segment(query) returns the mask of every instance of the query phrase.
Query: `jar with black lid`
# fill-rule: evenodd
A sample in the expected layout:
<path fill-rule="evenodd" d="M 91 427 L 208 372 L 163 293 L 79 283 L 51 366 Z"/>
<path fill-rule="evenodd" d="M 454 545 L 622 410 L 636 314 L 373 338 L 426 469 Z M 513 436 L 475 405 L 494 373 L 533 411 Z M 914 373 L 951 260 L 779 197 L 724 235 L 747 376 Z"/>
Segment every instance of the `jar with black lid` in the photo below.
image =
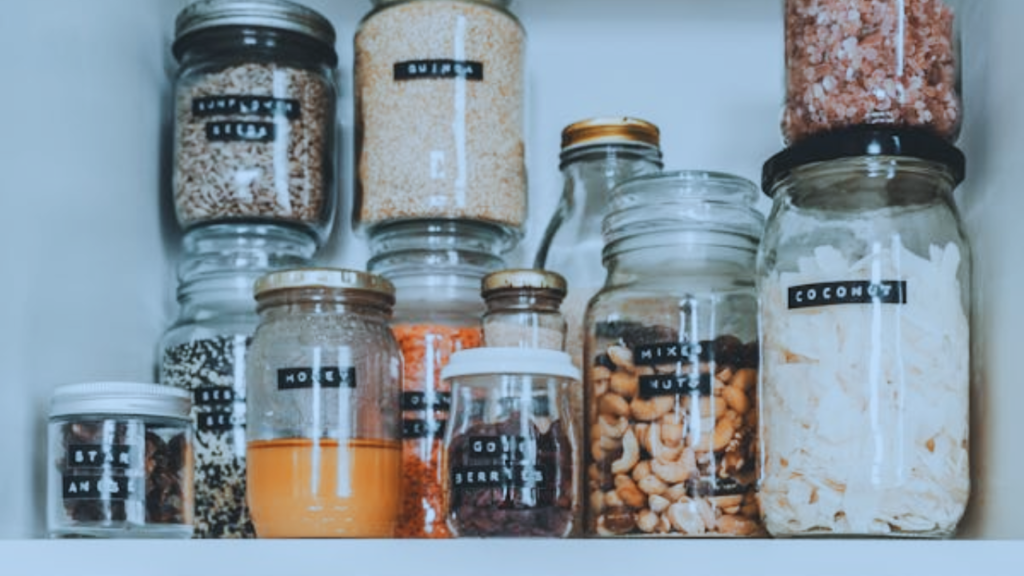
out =
<path fill-rule="evenodd" d="M 173 188 L 177 219 L 185 229 L 217 222 L 275 223 L 297 227 L 323 242 L 332 228 L 336 202 L 336 58 L 334 28 L 323 16 L 304 6 L 283 0 L 203 0 L 189 6 L 178 15 L 173 53 L 180 64 L 175 80 L 175 111 Z"/>
<path fill-rule="evenodd" d="M 856 129 L 807 139 L 772 158 L 765 164 L 763 189 L 775 200 L 759 255 L 758 272 L 762 335 L 762 465 L 761 500 L 767 528 L 775 536 L 827 535 L 920 537 L 951 536 L 964 511 L 969 495 L 970 282 L 972 255 L 952 194 L 965 175 L 965 156 L 942 138 L 922 130 Z"/>

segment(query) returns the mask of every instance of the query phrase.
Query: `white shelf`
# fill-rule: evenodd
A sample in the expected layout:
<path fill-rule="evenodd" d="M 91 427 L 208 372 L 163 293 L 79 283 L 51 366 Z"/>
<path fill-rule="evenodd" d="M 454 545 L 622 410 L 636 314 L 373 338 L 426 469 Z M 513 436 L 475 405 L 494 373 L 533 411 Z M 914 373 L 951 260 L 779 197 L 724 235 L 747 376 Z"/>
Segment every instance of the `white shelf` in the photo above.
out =
<path fill-rule="evenodd" d="M 254 576 L 310 575 L 321 574 L 443 576 L 519 575 L 523 576 L 625 574 L 690 574 L 694 575 L 751 574 L 798 576 L 882 576 L 895 575 L 960 576 L 982 574 L 1022 574 L 1024 542 L 822 541 L 724 541 L 690 540 L 570 541 L 550 540 L 366 541 L 139 542 L 119 541 L 41 541 L 0 543 L 0 558 L 5 558 L 5 574 L 59 575 L 100 574 L 107 576 L 180 576 L 184 574 L 214 574 Z"/>

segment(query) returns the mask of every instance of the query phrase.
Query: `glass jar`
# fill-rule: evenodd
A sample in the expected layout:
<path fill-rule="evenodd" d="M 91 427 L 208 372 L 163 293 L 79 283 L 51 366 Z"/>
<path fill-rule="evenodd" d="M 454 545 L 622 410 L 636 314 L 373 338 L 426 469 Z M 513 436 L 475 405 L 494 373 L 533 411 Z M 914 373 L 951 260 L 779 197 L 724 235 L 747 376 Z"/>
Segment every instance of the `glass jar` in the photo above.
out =
<path fill-rule="evenodd" d="M 856 125 L 869 125 L 923 129 L 952 142 L 959 136 L 963 114 L 961 96 L 960 41 L 954 2 L 945 0 L 785 0 L 786 101 L 781 128 L 787 143 L 793 143 L 811 135 Z"/>
<path fill-rule="evenodd" d="M 185 234 L 179 270 L 178 300 L 180 308 L 177 320 L 165 333 L 160 343 L 159 379 L 162 384 L 184 389 L 193 396 L 192 418 L 195 441 L 193 453 L 195 476 L 194 494 L 195 500 L 194 536 L 198 538 L 252 538 L 255 534 L 249 516 L 245 492 L 245 414 L 246 390 L 244 370 L 247 346 L 259 320 L 251 292 L 257 279 L 274 270 L 308 264 L 316 247 L 313 239 L 300 231 L 287 227 L 219 224 L 194 229 Z"/>
<path fill-rule="evenodd" d="M 401 505 L 400 428 L 401 355 L 388 325 L 394 300 L 394 289 L 388 281 L 366 273 L 328 269 L 301 269 L 273 273 L 257 282 L 256 295 L 261 322 L 254 335 L 247 363 L 248 397 L 247 491 L 252 518 L 258 537 L 392 537 Z"/>
<path fill-rule="evenodd" d="M 584 338 L 583 319 L 588 302 L 604 285 L 605 271 L 602 265 L 602 250 L 601 223 L 614 186 L 633 177 L 660 172 L 663 166 L 659 130 L 654 124 L 638 119 L 617 117 L 591 119 L 572 124 L 562 131 L 561 167 L 564 183 L 563 195 L 547 228 L 534 261 L 534 268 L 551 270 L 562 274 L 568 281 L 568 295 L 562 307 L 568 324 L 566 348 L 578 367 L 583 365 L 582 355 Z"/>
<path fill-rule="evenodd" d="M 567 537 L 572 530 L 578 504 L 578 457 L 574 416 L 569 404 L 570 390 L 578 387 L 579 371 L 565 352 L 522 348 L 487 348 L 456 353 L 441 375 L 452 390 L 451 424 L 445 436 L 445 494 L 448 501 L 448 525 L 456 537 Z"/>
<path fill-rule="evenodd" d="M 336 208 L 336 61 L 334 29 L 324 17 L 307 8 L 284 0 L 206 0 L 193 3 L 178 15 L 173 53 L 180 64 L 175 80 L 175 112 L 173 188 L 177 219 L 184 228 L 219 222 L 276 223 L 298 227 L 323 242 L 331 230 Z"/>
<path fill-rule="evenodd" d="M 509 233 L 521 235 L 527 212 L 524 128 L 524 78 L 525 30 L 507 8 L 509 0 L 374 0 L 374 8 L 361 22 L 355 38 L 355 140 L 357 174 L 353 215 L 356 227 L 370 231 L 378 225 L 405 220 L 430 219 L 475 220 L 503 227 Z"/>
<path fill-rule="evenodd" d="M 968 452 L 970 253 L 952 193 L 964 176 L 964 156 L 945 140 L 916 132 L 874 130 L 810 139 L 783 152 L 765 164 L 764 189 L 775 200 L 758 261 L 762 320 L 762 371 L 763 472 L 761 498 L 767 529 L 774 535 L 950 536 L 962 515 L 969 496 Z"/>
<path fill-rule="evenodd" d="M 589 502 L 587 531 L 594 536 L 753 536 L 763 534 L 757 502 L 758 419 L 757 388 L 758 365 L 755 257 L 765 218 L 756 210 L 757 189 L 753 183 L 725 174 L 691 171 L 632 179 L 616 188 L 604 222 L 606 285 L 590 303 L 586 316 L 585 379 Z"/>
<path fill-rule="evenodd" d="M 52 396 L 48 430 L 49 441 L 47 475 L 48 534 L 54 538 L 189 538 L 192 534 L 192 443 L 189 395 L 183 391 L 153 384 L 119 383 L 89 383 L 59 387 Z"/>
<path fill-rule="evenodd" d="M 566 293 L 566 280 L 556 273 L 537 270 L 505 270 L 488 275 L 483 279 L 481 296 L 486 300 L 487 311 L 483 319 L 483 331 L 484 345 L 490 347 L 509 347 L 536 348 L 563 351 L 566 337 L 566 323 L 559 310 Z"/>
<path fill-rule="evenodd" d="M 371 237 L 371 251 L 374 255 L 368 265 L 369 269 L 393 282 L 397 290 L 397 301 L 392 327 L 404 358 L 402 405 L 403 413 L 403 510 L 396 536 L 408 538 L 448 538 L 449 532 L 445 521 L 440 464 L 443 440 L 450 404 L 450 390 L 440 377 L 441 371 L 455 352 L 478 347 L 482 344 L 481 318 L 485 310 L 480 291 L 482 277 L 505 266 L 500 256 L 505 237 L 499 228 L 466 222 L 421 221 L 396 224 L 377 229 Z"/>

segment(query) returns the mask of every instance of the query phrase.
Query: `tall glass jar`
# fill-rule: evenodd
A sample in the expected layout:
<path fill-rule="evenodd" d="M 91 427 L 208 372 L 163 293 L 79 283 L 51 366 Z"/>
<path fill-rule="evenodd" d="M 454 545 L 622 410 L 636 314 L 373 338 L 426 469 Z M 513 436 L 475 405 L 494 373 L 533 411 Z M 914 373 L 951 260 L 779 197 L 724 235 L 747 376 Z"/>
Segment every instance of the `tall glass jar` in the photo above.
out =
<path fill-rule="evenodd" d="M 953 199 L 953 189 L 964 177 L 964 155 L 940 138 L 917 132 L 867 130 L 810 139 L 783 152 L 765 164 L 764 189 L 775 201 L 757 264 L 762 308 L 763 454 L 761 498 L 767 528 L 774 535 L 950 536 L 964 512 L 969 494 L 968 452 L 970 251 Z"/>
<path fill-rule="evenodd" d="M 333 224 L 336 202 L 336 56 L 334 28 L 323 16 L 301 5 L 283 0 L 203 0 L 190 5 L 178 15 L 173 51 L 180 64 L 175 80 L 175 112 L 173 188 L 177 218 L 184 228 L 219 222 L 274 223 L 299 227 L 323 243 Z"/>
<path fill-rule="evenodd" d="M 403 422 L 403 500 L 401 521 L 396 536 L 410 538 L 446 538 L 450 536 L 443 507 L 440 461 L 451 398 L 450 390 L 441 378 L 441 371 L 455 352 L 479 347 L 482 343 L 481 318 L 485 309 L 480 293 L 481 280 L 487 274 L 504 267 L 500 254 L 506 237 L 499 228 L 465 222 L 424 221 L 402 223 L 379 228 L 371 236 L 371 251 L 374 255 L 368 265 L 369 269 L 393 282 L 397 291 L 397 302 L 392 327 L 403 355 L 405 367 L 402 398 Z"/>
<path fill-rule="evenodd" d="M 247 364 L 249 425 L 247 429 L 248 499 L 258 537 L 393 537 L 397 524 L 401 498 L 400 404 L 402 357 L 388 325 L 394 301 L 394 287 L 382 278 L 365 273 L 330 269 L 300 269 L 269 274 L 257 283 L 256 294 L 261 321 L 252 342 Z"/>
<path fill-rule="evenodd" d="M 753 266 L 765 218 L 756 209 L 757 188 L 747 180 L 724 174 L 691 171 L 632 179 L 616 188 L 604 222 L 606 285 L 590 303 L 586 316 L 585 379 L 589 503 L 587 533 L 602 536 L 752 536 L 762 534 L 756 493 L 758 448 L 757 367 L 757 301 Z"/>
<path fill-rule="evenodd" d="M 485 347 L 516 347 L 564 351 L 566 336 L 566 323 L 560 311 L 561 304 L 566 294 L 566 280 L 556 273 L 537 270 L 505 270 L 490 274 L 483 279 L 481 294 L 486 303 L 487 311 L 483 318 L 483 334 Z"/>
<path fill-rule="evenodd" d="M 961 97 L 960 49 L 956 0 L 785 0 L 786 101 L 781 129 L 788 144 L 812 135 L 858 125 L 868 125 L 923 129 L 952 142 L 959 136 L 963 114 Z"/>
<path fill-rule="evenodd" d="M 617 117 L 591 119 L 575 123 L 563 129 L 561 162 L 564 184 L 562 196 L 543 237 L 534 261 L 534 268 L 551 270 L 563 275 L 568 281 L 568 294 L 562 308 L 568 324 L 566 348 L 578 366 L 582 366 L 582 351 L 585 336 L 582 323 L 588 302 L 604 285 L 605 271 L 602 265 L 602 247 L 601 224 L 614 186 L 632 177 L 660 172 L 663 166 L 659 130 L 654 124 L 638 119 Z"/>
<path fill-rule="evenodd" d="M 303 232 L 290 228 L 270 226 L 222 225 L 197 228 L 186 233 L 178 273 L 180 283 L 178 288 L 179 316 L 160 341 L 159 382 L 182 389 L 193 395 L 192 414 L 195 442 L 192 454 L 195 466 L 195 538 L 254 537 L 254 531 L 249 517 L 245 491 L 245 462 L 246 390 L 244 370 L 247 346 L 259 320 L 251 292 L 258 278 L 277 269 L 307 265 L 315 249 L 314 240 Z"/>
<path fill-rule="evenodd" d="M 370 231 L 379 225 L 408 220 L 429 219 L 473 220 L 503 227 L 509 233 L 521 235 L 527 212 L 524 125 L 524 64 L 526 35 L 520 22 L 508 9 L 509 0 L 373 0 L 374 8 L 361 22 L 355 38 L 355 89 L 356 187 L 353 214 L 357 228 Z"/>

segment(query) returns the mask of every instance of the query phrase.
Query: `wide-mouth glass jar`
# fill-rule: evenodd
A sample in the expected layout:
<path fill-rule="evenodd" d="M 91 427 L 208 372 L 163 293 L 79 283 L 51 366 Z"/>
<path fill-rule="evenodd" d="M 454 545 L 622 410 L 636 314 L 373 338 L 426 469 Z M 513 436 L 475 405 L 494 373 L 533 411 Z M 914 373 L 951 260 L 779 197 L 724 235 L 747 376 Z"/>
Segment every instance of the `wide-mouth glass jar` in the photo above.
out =
<path fill-rule="evenodd" d="M 274 223 L 299 227 L 322 243 L 330 233 L 336 210 L 336 73 L 335 30 L 320 13 L 286 0 L 205 0 L 192 4 L 178 15 L 173 52 L 180 65 L 175 80 L 175 112 L 173 190 L 177 219 L 185 229 L 217 222 Z"/>
<path fill-rule="evenodd" d="M 964 155 L 942 139 L 923 132 L 863 130 L 810 139 L 775 156 L 765 166 L 764 191 L 775 199 L 758 260 L 762 337 L 762 466 L 761 499 L 767 528 L 775 536 L 951 536 L 969 498 L 970 250 L 952 193 L 964 176 Z"/>
<path fill-rule="evenodd" d="M 755 206 L 758 191 L 752 182 L 728 174 L 688 171 L 632 179 L 615 188 L 604 223 L 604 263 L 609 273 L 604 287 L 591 301 L 585 319 L 585 375 L 588 501 L 587 534 L 599 536 L 754 536 L 763 534 L 756 495 L 758 435 L 757 372 L 758 368 L 757 313 L 753 265 L 764 219 Z"/>
<path fill-rule="evenodd" d="M 49 536 L 56 538 L 190 538 L 193 532 L 193 490 L 192 434 L 189 395 L 186 391 L 154 384 L 101 382 L 62 386 L 52 395 L 48 431 L 49 441 L 47 475 L 47 524 Z"/>
<path fill-rule="evenodd" d="M 395 288 L 384 279 L 367 273 L 332 269 L 299 269 L 273 273 L 259 280 L 255 290 L 261 322 L 254 335 L 247 361 L 248 413 L 247 486 L 250 511 L 258 537 L 393 537 L 400 508 L 401 486 L 400 406 L 402 358 L 389 326 Z"/>

